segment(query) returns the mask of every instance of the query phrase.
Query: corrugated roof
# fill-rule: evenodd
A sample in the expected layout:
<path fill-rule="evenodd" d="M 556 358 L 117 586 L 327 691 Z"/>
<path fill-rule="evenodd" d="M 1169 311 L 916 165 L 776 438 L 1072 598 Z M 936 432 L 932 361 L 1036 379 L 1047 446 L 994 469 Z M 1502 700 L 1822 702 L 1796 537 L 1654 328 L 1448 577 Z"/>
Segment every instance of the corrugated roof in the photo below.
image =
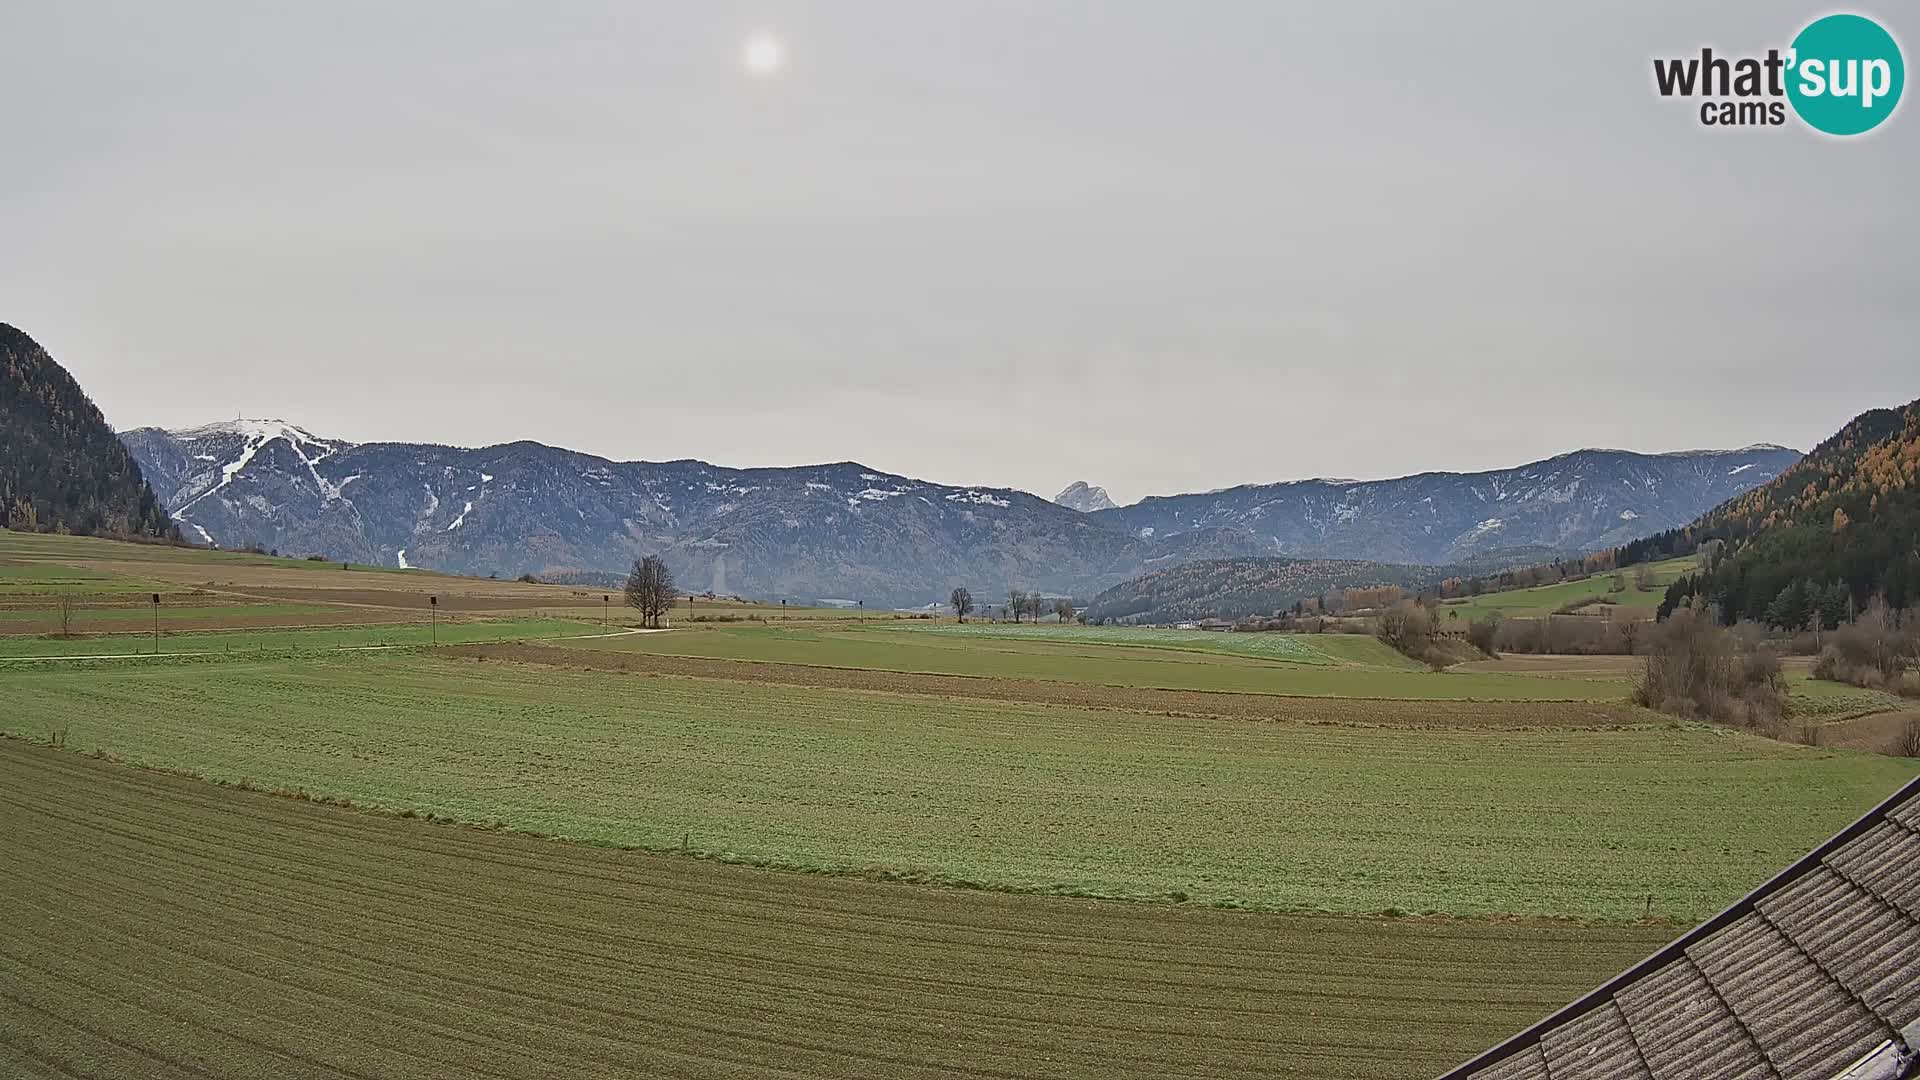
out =
<path fill-rule="evenodd" d="M 1878 807 L 1737 903 L 1611 981 L 1539 1023 L 1444 1075 L 1441 1080 L 1831 1080 L 1844 1076 L 1881 1080 L 1920 1075 L 1920 782 L 1919 777 Z"/>

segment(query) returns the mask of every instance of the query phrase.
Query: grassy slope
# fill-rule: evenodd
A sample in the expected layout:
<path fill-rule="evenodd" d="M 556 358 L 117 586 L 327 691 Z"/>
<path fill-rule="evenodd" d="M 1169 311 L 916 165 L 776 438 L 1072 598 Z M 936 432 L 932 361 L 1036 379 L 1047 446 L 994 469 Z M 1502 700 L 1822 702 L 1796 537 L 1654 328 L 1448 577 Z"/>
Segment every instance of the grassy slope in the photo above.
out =
<path fill-rule="evenodd" d="M 1310 653 L 1310 663 L 1276 661 L 1194 649 L 1117 645 L 1090 638 L 1084 643 L 1015 631 L 1007 637 L 940 634 L 915 630 L 731 628 L 587 641 L 590 647 L 689 656 L 990 677 L 1042 679 L 1105 685 L 1410 700 L 1598 700 L 1624 697 L 1626 682 L 1451 672 L 1440 675 L 1416 668 L 1371 639 L 1334 635 L 1299 638 L 1330 654 Z M 1383 661 L 1380 667 L 1356 662 L 1360 656 Z M 1210 639 L 1270 636 L 1207 634 Z"/>
<path fill-rule="evenodd" d="M 775 1075 L 941 1080 L 990 1076 L 1114 1080 L 1288 1075 L 1319 1080 L 1435 1073 L 1526 1024 L 1656 947 L 1663 929 L 1286 917 L 1005 896 L 786 875 L 363 815 L 153 774 L 0 740 L 0 912 L 12 932 L 0 932 L 0 1075 L 153 1077 L 374 1076 L 395 1080 L 484 1075 L 508 1080 L 646 1075 L 712 1080 Z"/>
<path fill-rule="evenodd" d="M 60 565 L 93 560 L 143 562 L 159 565 L 203 565 L 209 567 L 257 566 L 322 572 L 339 569 L 339 562 L 324 562 L 155 544 L 135 544 L 98 538 L 15 532 L 0 528 L 0 561 Z M 383 574 L 398 578 L 438 576 L 425 572 L 354 563 L 350 564 L 355 572 Z"/>
<path fill-rule="evenodd" d="M 1585 579 L 1495 593 L 1489 593 L 1442 605 L 1442 619 L 1449 622 L 1446 612 L 1458 612 L 1461 623 L 1495 612 L 1506 617 L 1530 617 L 1548 614 L 1574 601 L 1611 599 L 1624 608 L 1635 608 L 1648 615 L 1662 602 L 1667 584 L 1696 568 L 1695 559 L 1688 557 L 1651 564 L 1655 588 L 1643 591 L 1634 587 L 1635 567 L 1621 572 L 1628 588 L 1622 593 L 1609 593 L 1612 575 L 1608 573 L 1595 574 Z"/>
<path fill-rule="evenodd" d="M 39 737 L 50 717 L 69 726 L 69 745 L 214 774 L 608 843 L 694 849 L 792 868 L 878 871 L 1010 888 L 1243 903 L 1286 909 L 1532 912 L 1602 917 L 1636 916 L 1649 892 L 1659 913 L 1690 919 L 1716 909 L 1827 835 L 1914 772 L 1916 763 L 1804 749 L 1709 729 L 1481 734 L 1293 727 L 677 679 L 648 679 L 374 654 L 346 659 L 5 674 L 9 730 Z"/>

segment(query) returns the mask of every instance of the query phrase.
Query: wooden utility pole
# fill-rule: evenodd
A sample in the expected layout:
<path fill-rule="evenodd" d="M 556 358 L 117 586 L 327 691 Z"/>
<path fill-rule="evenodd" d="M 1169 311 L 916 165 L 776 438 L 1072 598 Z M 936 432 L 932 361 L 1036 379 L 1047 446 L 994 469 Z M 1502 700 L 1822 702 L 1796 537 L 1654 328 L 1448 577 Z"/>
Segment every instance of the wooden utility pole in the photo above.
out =
<path fill-rule="evenodd" d="M 154 652 L 157 656 L 160 652 L 160 636 L 158 616 L 158 612 L 160 601 L 160 594 L 156 593 L 151 594 L 153 619 Z"/>

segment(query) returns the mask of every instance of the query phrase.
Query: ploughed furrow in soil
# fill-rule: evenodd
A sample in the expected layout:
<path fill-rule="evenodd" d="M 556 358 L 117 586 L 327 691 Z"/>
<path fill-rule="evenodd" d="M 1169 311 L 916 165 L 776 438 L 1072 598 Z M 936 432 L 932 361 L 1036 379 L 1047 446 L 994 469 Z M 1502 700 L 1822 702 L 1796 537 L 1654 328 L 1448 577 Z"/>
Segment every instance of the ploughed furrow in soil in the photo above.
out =
<path fill-rule="evenodd" d="M 521 835 L 370 815 L 141 770 L 3 739 L 0 743 L 0 1075 L 38 1077 L 1079 1077 L 1368 1076 L 1432 1073 L 1544 1013 L 1656 946 L 1668 931 L 1614 926 L 1300 917 L 937 889 L 771 871 L 538 840 Z"/>
<path fill-rule="evenodd" d="M 449 647 L 447 654 L 478 660 L 500 660 L 585 670 L 730 680 L 795 686 L 874 691 L 1185 716 L 1346 726 L 1492 730 L 1597 729 L 1646 725 L 1659 719 L 1620 703 L 1367 699 L 1289 696 L 1276 694 L 1127 687 L 1028 679 L 918 673 L 590 649 L 542 644 L 492 643 Z"/>

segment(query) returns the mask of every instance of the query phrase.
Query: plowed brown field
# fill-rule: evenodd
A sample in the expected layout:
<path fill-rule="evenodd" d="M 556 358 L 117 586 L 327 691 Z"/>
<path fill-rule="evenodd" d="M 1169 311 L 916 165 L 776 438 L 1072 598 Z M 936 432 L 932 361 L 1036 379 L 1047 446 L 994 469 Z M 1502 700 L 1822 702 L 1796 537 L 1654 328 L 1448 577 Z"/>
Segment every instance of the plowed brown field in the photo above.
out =
<path fill-rule="evenodd" d="M 0 739 L 0 1073 L 10 1077 L 937 1077 L 1360 1077 L 1429 1075 L 1542 1015 L 1656 946 L 1668 932 L 1645 928 L 1295 917 L 978 893 L 772 872 L 369 815 L 207 784 Z"/>

